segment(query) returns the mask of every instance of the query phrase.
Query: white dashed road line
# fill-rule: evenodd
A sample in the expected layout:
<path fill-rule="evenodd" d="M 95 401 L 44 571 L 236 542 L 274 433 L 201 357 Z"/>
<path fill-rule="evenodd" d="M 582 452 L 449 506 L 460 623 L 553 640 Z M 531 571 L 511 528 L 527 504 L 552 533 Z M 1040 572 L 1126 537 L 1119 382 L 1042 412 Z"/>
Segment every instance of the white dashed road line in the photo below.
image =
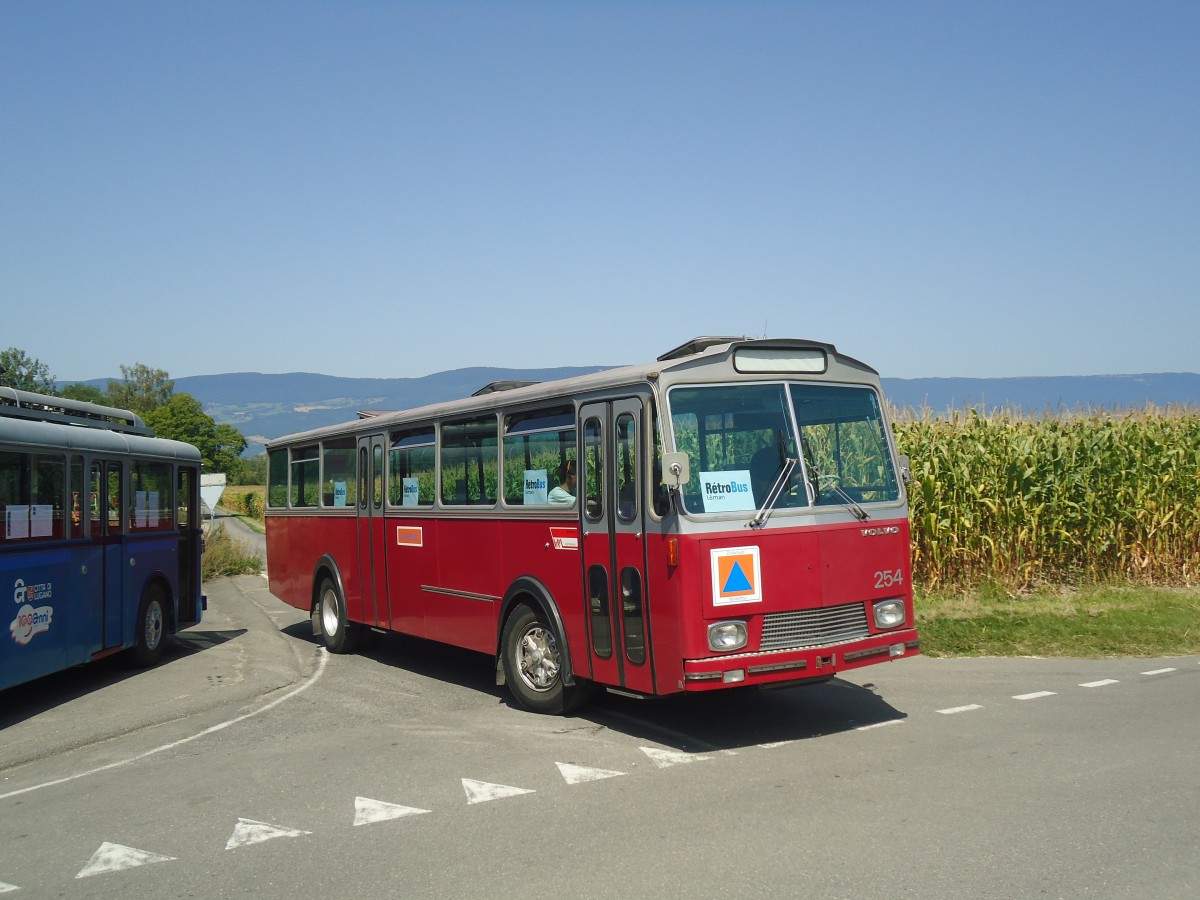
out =
<path fill-rule="evenodd" d="M 984 708 L 979 704 L 970 704 L 966 705 L 960 706 L 937 710 L 938 713 L 945 715 L 952 715 L 970 711 L 978 710 Z"/>
<path fill-rule="evenodd" d="M 1019 700 L 1033 700 L 1056 695 L 1056 692 L 1050 691 L 1038 691 L 1024 694 L 1014 695 L 1012 699 Z"/>
<path fill-rule="evenodd" d="M 1091 682 L 1083 683 L 1079 685 L 1080 687 L 1089 688 L 1101 687 L 1119 683 L 1118 680 L 1110 678 Z"/>

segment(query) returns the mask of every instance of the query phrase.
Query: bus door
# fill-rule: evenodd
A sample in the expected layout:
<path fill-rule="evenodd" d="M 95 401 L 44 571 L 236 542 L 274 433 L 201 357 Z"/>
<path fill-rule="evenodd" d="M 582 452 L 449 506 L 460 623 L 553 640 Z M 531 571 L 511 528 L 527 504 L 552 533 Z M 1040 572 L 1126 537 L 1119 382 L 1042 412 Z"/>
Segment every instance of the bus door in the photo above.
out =
<path fill-rule="evenodd" d="M 101 611 L 103 648 L 122 646 L 126 577 L 126 551 L 124 531 L 125 507 L 123 485 L 123 464 L 115 461 L 93 461 L 90 468 L 89 489 L 91 500 L 91 533 L 102 549 L 102 561 L 100 579 L 102 588 L 98 595 Z M 141 602 L 139 597 L 132 602 Z"/>
<path fill-rule="evenodd" d="M 387 628 L 390 624 L 390 612 L 388 604 L 383 510 L 384 498 L 384 469 L 385 463 L 384 434 L 361 436 L 358 441 L 359 471 L 358 500 L 358 551 L 363 621 L 370 625 Z"/>
<path fill-rule="evenodd" d="M 590 662 L 595 680 L 650 694 L 654 689 L 654 675 L 649 650 L 649 621 L 645 590 L 645 535 L 644 531 L 645 457 L 641 432 L 644 419 L 641 399 L 632 398 L 586 404 L 580 410 L 583 461 L 582 524 L 585 592 L 587 611 Z"/>
<path fill-rule="evenodd" d="M 199 542 L 201 516 L 198 489 L 198 470 L 188 466 L 180 466 L 177 471 L 176 482 L 176 525 L 178 537 L 178 591 L 177 614 L 179 628 L 200 622 L 202 614 L 200 595 L 201 589 Z"/>

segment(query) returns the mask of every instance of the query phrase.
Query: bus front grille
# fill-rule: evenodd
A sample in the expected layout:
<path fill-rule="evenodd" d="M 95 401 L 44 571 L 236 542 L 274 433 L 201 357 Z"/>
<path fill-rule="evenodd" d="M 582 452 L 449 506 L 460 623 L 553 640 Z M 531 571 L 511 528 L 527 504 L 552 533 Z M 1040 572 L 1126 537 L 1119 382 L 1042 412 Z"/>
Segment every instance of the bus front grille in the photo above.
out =
<path fill-rule="evenodd" d="M 835 607 L 765 614 L 760 650 L 767 651 L 827 646 L 865 638 L 869 636 L 865 604 L 853 603 Z"/>

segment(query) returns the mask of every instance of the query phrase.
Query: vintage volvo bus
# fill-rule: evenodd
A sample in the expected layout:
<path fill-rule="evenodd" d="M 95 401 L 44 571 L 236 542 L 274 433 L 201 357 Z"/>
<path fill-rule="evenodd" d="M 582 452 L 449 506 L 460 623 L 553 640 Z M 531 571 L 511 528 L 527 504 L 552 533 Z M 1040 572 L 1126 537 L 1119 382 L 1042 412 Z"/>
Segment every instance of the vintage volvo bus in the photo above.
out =
<path fill-rule="evenodd" d="M 200 560 L 202 545 L 199 499 L 200 452 L 188 443 L 155 438 L 139 417 L 128 411 L 0 386 L 0 605 L 8 610 L 0 619 L 10 634 L 0 640 L 0 690 L 126 649 L 139 664 L 151 664 L 160 659 L 168 634 L 199 621 L 206 602 L 201 592 Z"/>
<path fill-rule="evenodd" d="M 919 653 L 913 614 L 904 457 L 897 457 L 876 371 L 825 343 L 791 339 L 699 338 L 652 362 L 553 382 L 492 384 L 467 398 L 400 412 L 362 413 L 358 420 L 270 441 L 266 523 L 269 584 L 274 595 L 308 613 L 330 652 L 350 652 L 365 629 L 399 632 L 493 655 L 498 679 L 522 707 L 539 712 L 568 712 L 597 687 L 643 696 L 829 680 L 837 672 Z"/>

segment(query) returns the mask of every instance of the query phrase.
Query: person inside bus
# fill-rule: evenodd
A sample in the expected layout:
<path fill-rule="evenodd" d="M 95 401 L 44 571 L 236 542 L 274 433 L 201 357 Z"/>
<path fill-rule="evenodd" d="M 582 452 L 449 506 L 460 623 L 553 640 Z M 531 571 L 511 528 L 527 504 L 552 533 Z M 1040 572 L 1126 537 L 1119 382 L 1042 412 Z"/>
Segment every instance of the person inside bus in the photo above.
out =
<path fill-rule="evenodd" d="M 756 504 L 761 505 L 765 500 L 779 474 L 781 466 L 779 450 L 774 446 L 765 446 L 756 451 L 751 459 L 749 468 L 751 483 Z"/>
<path fill-rule="evenodd" d="M 549 492 L 548 503 L 553 504 L 567 505 L 575 503 L 576 477 L 576 467 L 575 460 L 569 459 L 564 462 L 560 468 L 559 478 L 560 482 Z"/>

